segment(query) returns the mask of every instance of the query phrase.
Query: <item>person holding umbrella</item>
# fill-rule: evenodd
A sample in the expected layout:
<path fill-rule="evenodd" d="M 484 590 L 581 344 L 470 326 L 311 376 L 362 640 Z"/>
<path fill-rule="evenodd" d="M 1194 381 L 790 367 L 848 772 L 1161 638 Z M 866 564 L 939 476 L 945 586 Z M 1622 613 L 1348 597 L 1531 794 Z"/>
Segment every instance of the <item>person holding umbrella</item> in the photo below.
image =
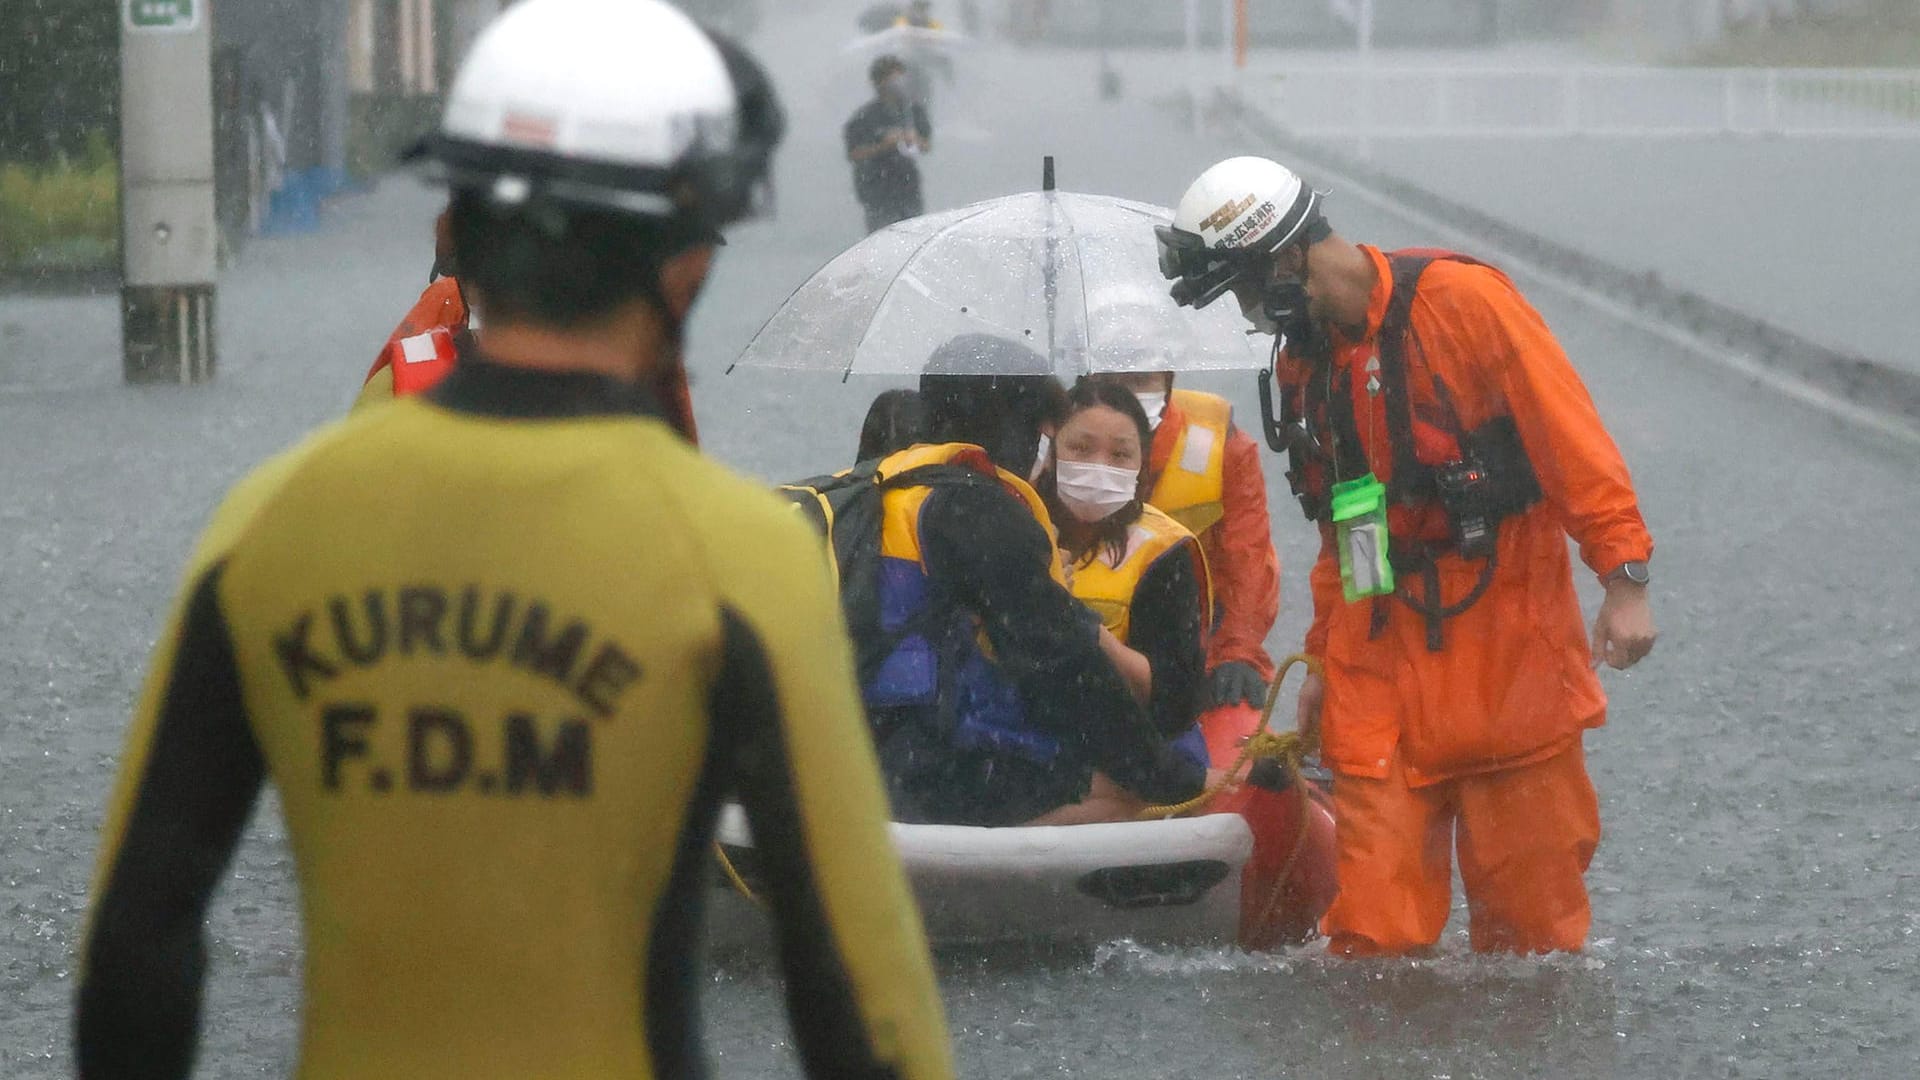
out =
<path fill-rule="evenodd" d="M 876 96 L 854 113 L 843 127 L 843 137 L 847 159 L 852 164 L 856 197 L 862 205 L 868 233 L 925 212 L 918 158 L 931 149 L 932 127 L 925 106 L 913 98 L 908 68 L 897 56 L 883 55 L 872 62 L 868 75 Z"/>

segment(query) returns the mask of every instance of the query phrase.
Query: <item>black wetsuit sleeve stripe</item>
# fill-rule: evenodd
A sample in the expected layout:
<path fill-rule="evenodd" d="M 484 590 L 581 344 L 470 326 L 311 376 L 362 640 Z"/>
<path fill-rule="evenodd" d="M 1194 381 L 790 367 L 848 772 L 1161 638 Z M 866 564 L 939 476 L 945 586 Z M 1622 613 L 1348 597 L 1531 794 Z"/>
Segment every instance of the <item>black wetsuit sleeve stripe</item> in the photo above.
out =
<path fill-rule="evenodd" d="M 186 1077 L 192 1068 L 206 951 L 202 928 L 207 906 L 227 867 L 265 778 L 265 764 L 247 720 L 231 639 L 216 596 L 223 565 L 216 565 L 194 586 L 158 707 L 148 755 L 134 794 L 132 809 L 94 907 L 77 1004 L 75 1038 L 79 1075 L 90 1080 L 114 1077 Z"/>
<path fill-rule="evenodd" d="M 741 735 L 723 704 L 727 682 L 740 674 L 724 670 L 712 693 L 708 739 L 691 802 L 684 817 L 667 886 L 663 892 L 649 936 L 644 1026 L 654 1076 L 702 1080 L 710 1074 L 701 1046 L 700 973 L 696 966 L 697 943 L 703 930 L 712 861 L 712 847 L 720 807 L 736 780 Z"/>
<path fill-rule="evenodd" d="M 745 809 L 776 928 L 791 1021 L 800 1055 L 809 1076 L 853 1080 L 894 1080 L 900 1074 L 877 1056 L 838 945 L 840 933 L 831 925 L 821 899 L 804 832 L 773 669 L 757 633 L 739 614 L 725 609 L 724 665 L 712 695 L 713 737 L 739 749 L 737 794 Z"/>

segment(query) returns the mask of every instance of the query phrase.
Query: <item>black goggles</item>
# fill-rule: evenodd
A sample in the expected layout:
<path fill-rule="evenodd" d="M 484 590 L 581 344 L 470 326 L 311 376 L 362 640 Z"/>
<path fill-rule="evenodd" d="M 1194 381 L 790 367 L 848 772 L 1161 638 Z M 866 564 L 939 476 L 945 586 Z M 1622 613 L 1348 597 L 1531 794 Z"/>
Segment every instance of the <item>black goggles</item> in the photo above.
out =
<path fill-rule="evenodd" d="M 1173 282 L 1169 292 L 1177 304 L 1203 309 L 1229 291 L 1234 283 L 1255 270 L 1258 254 L 1246 251 L 1209 248 L 1199 235 L 1168 226 L 1155 226 L 1159 268 L 1163 276 Z"/>

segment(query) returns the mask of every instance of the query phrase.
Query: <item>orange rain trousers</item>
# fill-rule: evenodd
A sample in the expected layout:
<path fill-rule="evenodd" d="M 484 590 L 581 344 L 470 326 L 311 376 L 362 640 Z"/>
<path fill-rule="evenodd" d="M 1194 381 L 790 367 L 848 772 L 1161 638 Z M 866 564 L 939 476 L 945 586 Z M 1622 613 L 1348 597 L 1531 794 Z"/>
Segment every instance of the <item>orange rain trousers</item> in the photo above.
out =
<path fill-rule="evenodd" d="M 1522 953 L 1582 950 L 1590 925 L 1590 909 L 1583 878 L 1601 835 L 1597 799 L 1585 767 L 1584 749 L 1578 746 L 1531 765 L 1462 777 L 1421 787 L 1410 787 L 1397 759 L 1384 779 L 1340 775 L 1333 788 L 1338 893 L 1323 923 L 1333 953 L 1348 955 L 1405 953 L 1433 946 L 1443 931 L 1450 915 L 1452 856 L 1457 842 L 1460 871 L 1468 902 L 1470 940 L 1474 950 Z"/>

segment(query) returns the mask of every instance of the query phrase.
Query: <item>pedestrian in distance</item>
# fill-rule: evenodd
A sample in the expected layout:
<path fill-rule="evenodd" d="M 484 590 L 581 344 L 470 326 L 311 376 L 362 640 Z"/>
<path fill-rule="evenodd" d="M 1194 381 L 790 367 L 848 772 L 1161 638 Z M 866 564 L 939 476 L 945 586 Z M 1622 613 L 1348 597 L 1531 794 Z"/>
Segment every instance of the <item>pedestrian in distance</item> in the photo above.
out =
<path fill-rule="evenodd" d="M 1338 896 L 1323 923 L 1333 951 L 1349 955 L 1419 951 L 1435 945 L 1449 917 L 1451 873 L 1456 850 L 1475 950 L 1527 953 L 1583 949 L 1591 921 L 1584 874 L 1601 835 L 1596 796 L 1584 763 L 1584 732 L 1603 723 L 1607 704 L 1595 667 L 1629 668 L 1649 653 L 1657 636 L 1647 595 L 1652 547 L 1625 464 L 1572 365 L 1542 319 L 1503 273 L 1467 256 L 1431 249 L 1385 252 L 1336 235 L 1322 212 L 1322 195 L 1277 161 L 1235 157 L 1209 168 L 1186 190 L 1171 225 L 1158 228 L 1162 267 L 1177 302 L 1202 307 L 1231 292 L 1254 327 L 1275 335 L 1279 416 L 1267 416 L 1270 437 L 1288 445 L 1292 488 L 1323 540 L 1310 580 L 1315 614 L 1304 648 L 1321 665 L 1300 696 L 1299 724 L 1320 730 L 1323 760 L 1334 771 Z M 1605 594 L 1590 634 L 1584 627 L 1565 539 L 1570 533 Z"/>
<path fill-rule="evenodd" d="M 725 227 L 755 211 L 785 124 L 769 83 L 748 54 L 659 0 L 524 0 L 477 39 L 423 153 L 451 189 L 450 238 L 464 288 L 488 319 L 481 346 L 430 389 L 354 414 L 255 471 L 231 491 L 199 542 L 137 707 L 102 837 L 77 994 L 76 1063 L 86 1080 L 190 1074 L 206 958 L 205 913 L 264 783 L 276 786 L 299 881 L 305 948 L 299 1076 L 703 1078 L 698 949 L 721 801 L 737 797 L 749 822 L 786 979 L 796 1049 L 809 1077 L 945 1080 L 952 1066 L 918 914 L 886 831 L 887 810 L 821 541 L 772 493 L 704 458 L 669 426 L 655 388 L 680 364 L 682 330 Z"/>
<path fill-rule="evenodd" d="M 925 106 L 914 100 L 905 63 L 891 55 L 876 58 L 868 72 L 876 96 L 852 115 L 842 129 L 846 155 L 853 168 L 855 195 L 862 205 L 868 233 L 925 212 L 918 159 L 931 150 L 932 128 Z"/>

